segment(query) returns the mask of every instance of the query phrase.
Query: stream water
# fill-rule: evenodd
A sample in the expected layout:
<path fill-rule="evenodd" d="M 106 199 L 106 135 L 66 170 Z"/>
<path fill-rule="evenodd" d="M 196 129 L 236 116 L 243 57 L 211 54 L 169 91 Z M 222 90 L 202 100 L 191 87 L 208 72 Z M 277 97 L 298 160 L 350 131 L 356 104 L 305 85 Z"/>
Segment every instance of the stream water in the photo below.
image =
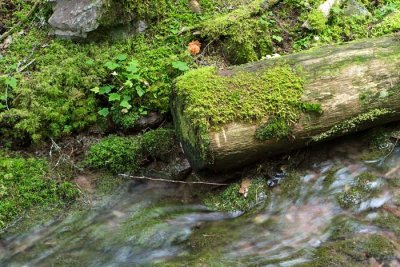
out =
<path fill-rule="evenodd" d="M 360 160 L 361 150 L 347 143 L 312 152 L 312 161 L 301 166 L 298 185 L 288 194 L 283 194 L 278 187 L 272 189 L 265 202 L 260 203 L 247 213 L 211 211 L 197 202 L 181 202 L 182 187 L 162 183 L 126 181 L 112 193 L 97 196 L 80 209 L 72 209 L 63 215 L 34 226 L 23 232 L 5 234 L 0 246 L 0 266 L 146 266 L 151 265 L 168 266 L 292 266 L 309 263 L 315 259 L 317 249 L 336 240 L 344 240 L 361 236 L 377 234 L 397 243 L 400 235 L 400 224 L 395 227 L 384 225 L 385 218 L 398 218 L 400 212 L 396 213 L 400 204 L 398 181 L 400 170 L 400 149 L 395 147 L 388 156 L 373 160 Z M 368 261 L 361 259 L 360 264 L 375 266 L 374 261 L 383 261 L 390 266 L 400 266 L 398 247 L 394 246 L 395 252 L 389 257 L 384 255 L 378 260 L 379 251 L 372 255 L 367 255 Z M 359 174 L 370 172 L 374 177 L 363 184 L 369 193 L 365 195 L 347 194 L 357 182 Z M 352 203 L 350 207 L 343 208 L 343 203 Z"/>

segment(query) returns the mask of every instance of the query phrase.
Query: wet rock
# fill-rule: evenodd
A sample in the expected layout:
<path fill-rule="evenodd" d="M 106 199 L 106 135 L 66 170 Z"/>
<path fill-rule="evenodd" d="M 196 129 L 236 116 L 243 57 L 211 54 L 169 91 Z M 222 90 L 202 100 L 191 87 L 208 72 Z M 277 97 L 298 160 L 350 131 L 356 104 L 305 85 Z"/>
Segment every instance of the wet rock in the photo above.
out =
<path fill-rule="evenodd" d="M 99 22 L 102 12 L 103 3 L 102 0 L 57 0 L 53 9 L 54 12 L 48 21 L 55 31 L 55 35 L 66 38 L 79 37 L 86 37 L 88 33 L 93 31 L 99 27 Z"/>
<path fill-rule="evenodd" d="M 192 171 L 192 170 L 191 166 L 189 162 L 186 158 L 182 159 L 183 158 L 180 158 L 171 163 L 171 164 L 169 168 L 169 172 L 172 178 L 178 180 L 183 180 L 189 176 Z"/>
<path fill-rule="evenodd" d="M 147 115 L 142 117 L 135 123 L 134 128 L 140 130 L 138 129 L 154 128 L 158 127 L 164 120 L 164 116 L 156 112 L 152 112 Z"/>

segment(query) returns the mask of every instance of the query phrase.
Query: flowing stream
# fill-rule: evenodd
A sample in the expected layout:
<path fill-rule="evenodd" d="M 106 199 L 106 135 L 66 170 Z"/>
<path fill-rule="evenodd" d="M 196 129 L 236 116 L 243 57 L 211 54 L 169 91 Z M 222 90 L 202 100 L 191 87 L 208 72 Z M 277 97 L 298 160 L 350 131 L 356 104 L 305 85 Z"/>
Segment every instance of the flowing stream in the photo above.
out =
<path fill-rule="evenodd" d="M 126 181 L 111 194 L 98 195 L 81 207 L 65 211 L 63 215 L 37 224 L 21 232 L 5 232 L 0 245 L 0 266 L 149 266 L 293 266 L 308 263 L 314 259 L 318 248 L 341 238 L 345 240 L 351 237 L 375 234 L 386 237 L 395 242 L 399 242 L 400 224 L 395 228 L 382 224 L 388 214 L 400 221 L 398 210 L 400 199 L 398 178 L 400 174 L 400 148 L 394 148 L 389 155 L 375 160 L 360 160 L 361 151 L 348 144 L 341 144 L 328 149 L 312 151 L 311 163 L 304 164 L 299 171 L 299 182 L 289 193 L 283 194 L 279 186 L 272 189 L 266 201 L 258 204 L 249 212 L 218 212 L 207 209 L 197 201 L 182 201 L 183 189 L 172 184 L 149 182 Z M 367 172 L 374 176 L 363 184 L 370 193 L 365 195 L 347 194 L 360 175 Z M 397 250 L 394 255 L 381 259 L 391 266 L 400 266 L 399 254 Z M 369 258 L 368 264 L 372 266 L 374 259 Z M 344 208 L 345 203 L 353 205 Z"/>

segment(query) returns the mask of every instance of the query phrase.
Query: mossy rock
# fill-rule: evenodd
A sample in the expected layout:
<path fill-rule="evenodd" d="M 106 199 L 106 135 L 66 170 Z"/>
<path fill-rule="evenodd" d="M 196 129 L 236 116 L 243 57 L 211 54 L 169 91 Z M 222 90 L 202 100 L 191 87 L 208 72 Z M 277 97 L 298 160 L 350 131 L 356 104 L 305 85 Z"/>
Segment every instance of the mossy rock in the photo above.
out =
<path fill-rule="evenodd" d="M 175 144 L 174 139 L 174 134 L 173 130 L 167 129 L 158 129 L 156 130 L 148 131 L 142 135 L 132 136 L 109 136 L 101 140 L 96 144 L 92 145 L 89 150 L 85 160 L 85 165 L 92 168 L 109 171 L 112 173 L 137 172 L 144 161 L 146 161 L 149 157 L 155 160 L 160 159 L 166 161 L 168 160 Z"/>
<path fill-rule="evenodd" d="M 373 234 L 369 235 L 365 235 L 354 237 L 339 241 L 329 242 L 318 248 L 315 252 L 313 261 L 302 265 L 303 266 L 364 266 L 368 263 L 368 259 L 372 257 L 379 261 L 385 261 L 389 262 L 394 259 L 396 256 L 397 245 L 395 244 L 385 236 L 377 234 Z"/>

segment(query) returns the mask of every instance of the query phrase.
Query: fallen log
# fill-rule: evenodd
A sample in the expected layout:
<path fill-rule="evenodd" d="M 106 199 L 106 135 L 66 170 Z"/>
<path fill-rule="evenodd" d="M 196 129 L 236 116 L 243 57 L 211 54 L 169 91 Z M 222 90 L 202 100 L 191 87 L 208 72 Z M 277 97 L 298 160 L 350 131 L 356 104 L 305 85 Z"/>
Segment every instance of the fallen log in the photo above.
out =
<path fill-rule="evenodd" d="M 172 103 L 172 111 L 177 134 L 184 150 L 194 169 L 208 169 L 219 171 L 237 168 L 264 158 L 307 145 L 320 142 L 381 124 L 400 119 L 400 40 L 398 36 L 389 36 L 377 39 L 368 39 L 335 46 L 329 46 L 280 57 L 258 61 L 224 70 L 218 70 L 212 67 L 191 70 L 177 80 Z"/>

